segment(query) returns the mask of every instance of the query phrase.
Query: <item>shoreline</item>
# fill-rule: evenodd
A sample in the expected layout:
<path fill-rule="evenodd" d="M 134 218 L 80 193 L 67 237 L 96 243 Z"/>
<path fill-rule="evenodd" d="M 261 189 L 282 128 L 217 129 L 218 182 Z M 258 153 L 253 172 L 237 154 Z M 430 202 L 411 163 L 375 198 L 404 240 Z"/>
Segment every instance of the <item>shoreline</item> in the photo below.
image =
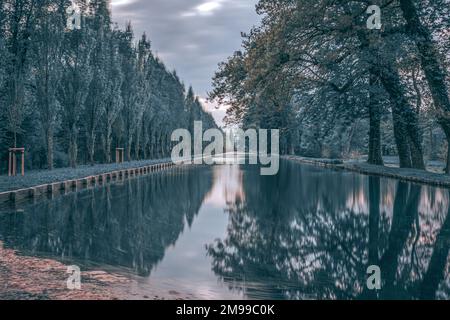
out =
<path fill-rule="evenodd" d="M 70 275 L 66 272 L 69 265 L 51 258 L 45 258 L 23 255 L 17 250 L 4 248 L 4 243 L 0 240 L 0 300 L 167 300 L 191 300 L 196 298 L 191 293 L 178 291 L 178 289 L 168 290 L 147 287 L 143 290 L 139 290 L 138 281 L 132 277 L 113 271 L 96 268 L 81 271 L 81 290 L 68 290 L 67 285 L 67 280 Z"/>
<path fill-rule="evenodd" d="M 0 300 L 13 300 L 17 299 L 22 300 L 93 300 L 112 300 L 119 299 L 120 295 L 111 289 L 112 284 L 125 283 L 126 279 L 120 276 L 100 271 L 82 271 L 82 285 L 81 290 L 71 290 L 67 289 L 67 280 L 69 276 L 67 272 L 67 266 L 62 263 L 55 260 L 44 258 L 38 258 L 20 255 L 16 250 L 4 248 L 3 244 L 0 240 Z"/>
<path fill-rule="evenodd" d="M 450 175 L 435 173 L 427 171 L 415 169 L 410 169 L 373 165 L 362 162 L 346 162 L 342 160 L 337 160 L 319 159 L 296 156 L 282 156 L 282 158 L 287 160 L 305 164 L 318 166 L 332 169 L 349 171 L 365 175 L 369 175 L 395 179 L 402 181 L 410 182 L 428 185 L 436 187 L 450 188 Z"/>

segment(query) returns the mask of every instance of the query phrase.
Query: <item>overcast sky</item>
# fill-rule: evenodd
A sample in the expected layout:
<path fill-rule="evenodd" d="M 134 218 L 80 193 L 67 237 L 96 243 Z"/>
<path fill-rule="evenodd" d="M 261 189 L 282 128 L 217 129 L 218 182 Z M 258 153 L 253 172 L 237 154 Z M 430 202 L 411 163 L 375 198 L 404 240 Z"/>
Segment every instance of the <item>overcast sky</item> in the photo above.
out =
<path fill-rule="evenodd" d="M 137 37 L 145 31 L 152 42 L 153 51 L 162 58 L 169 69 L 176 69 L 177 73 L 187 86 L 192 85 L 196 93 L 203 99 L 207 97 L 207 92 L 211 90 L 211 79 L 219 62 L 223 61 L 235 51 L 240 49 L 241 41 L 240 33 L 249 31 L 253 25 L 257 25 L 259 18 L 255 11 L 256 0 L 112 0 L 112 8 L 113 20 L 123 27 L 127 21 L 131 21 Z M 221 124 L 221 120 L 225 114 L 225 106 L 221 106 L 219 110 L 209 105 L 208 110 L 212 112 L 217 121 Z"/>

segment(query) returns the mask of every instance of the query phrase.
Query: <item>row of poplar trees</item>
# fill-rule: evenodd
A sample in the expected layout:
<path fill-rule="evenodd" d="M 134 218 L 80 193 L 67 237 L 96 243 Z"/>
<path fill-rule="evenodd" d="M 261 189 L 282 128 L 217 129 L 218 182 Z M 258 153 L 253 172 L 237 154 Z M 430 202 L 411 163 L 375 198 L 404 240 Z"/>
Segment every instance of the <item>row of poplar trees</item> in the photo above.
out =
<path fill-rule="evenodd" d="M 0 6 L 0 144 L 6 147 L 26 147 L 27 168 L 75 167 L 79 164 L 109 163 L 115 160 L 112 151 L 119 147 L 124 149 L 128 160 L 166 157 L 170 155 L 172 143 L 170 137 L 173 129 L 190 128 L 189 124 L 196 120 L 202 120 L 205 128 L 216 126 L 212 116 L 206 112 L 191 88 L 187 90 L 174 71 L 168 71 L 162 62 L 152 53 L 150 43 L 145 34 L 136 42 L 130 23 L 123 31 L 111 21 L 110 5 L 108 0 L 75 1 L 81 11 L 81 29 L 67 28 L 72 2 L 65 0 L 2 0 Z M 2 161 L 6 162 L 6 152 L 2 152 Z"/>

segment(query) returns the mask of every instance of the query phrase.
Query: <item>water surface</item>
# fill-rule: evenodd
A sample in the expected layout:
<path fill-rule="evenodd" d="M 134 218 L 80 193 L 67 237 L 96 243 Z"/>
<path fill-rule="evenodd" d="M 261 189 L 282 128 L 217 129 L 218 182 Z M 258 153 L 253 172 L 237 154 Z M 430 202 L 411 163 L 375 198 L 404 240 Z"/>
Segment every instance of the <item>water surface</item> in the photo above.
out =
<path fill-rule="evenodd" d="M 67 195 L 17 208 L 3 208 L 0 214 L 0 241 L 24 255 L 46 257 L 79 265 L 82 269 L 97 268 L 117 272 L 133 280 L 133 291 L 143 293 L 151 289 L 188 293 L 197 298 L 254 299 L 400 299 L 433 298 L 448 299 L 450 293 L 449 264 L 450 231 L 449 190 L 431 187 L 282 161 L 278 176 L 260 176 L 259 167 L 230 165 L 174 168 L 168 171 L 134 179 L 118 184 Z M 382 272 L 382 290 L 374 292 L 366 289 L 366 270 L 369 265 L 378 265 Z"/>

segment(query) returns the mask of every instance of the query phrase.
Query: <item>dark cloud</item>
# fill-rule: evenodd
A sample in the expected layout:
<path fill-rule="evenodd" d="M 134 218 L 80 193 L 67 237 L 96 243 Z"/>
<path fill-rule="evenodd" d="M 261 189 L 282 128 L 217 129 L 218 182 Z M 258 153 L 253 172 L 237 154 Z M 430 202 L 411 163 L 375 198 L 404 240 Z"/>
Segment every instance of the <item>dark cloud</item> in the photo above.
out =
<path fill-rule="evenodd" d="M 211 79 L 216 69 L 218 63 L 224 60 L 240 47 L 241 43 L 240 31 L 246 32 L 260 20 L 255 12 L 256 0 L 112 0 L 113 19 L 123 27 L 128 20 L 132 22 L 137 37 L 145 31 L 151 40 L 154 52 L 163 59 L 169 69 L 176 69 L 181 79 L 188 85 L 192 85 L 199 96 L 204 98 L 211 87 Z M 216 117 L 223 114 L 223 110 L 216 113 Z"/>

